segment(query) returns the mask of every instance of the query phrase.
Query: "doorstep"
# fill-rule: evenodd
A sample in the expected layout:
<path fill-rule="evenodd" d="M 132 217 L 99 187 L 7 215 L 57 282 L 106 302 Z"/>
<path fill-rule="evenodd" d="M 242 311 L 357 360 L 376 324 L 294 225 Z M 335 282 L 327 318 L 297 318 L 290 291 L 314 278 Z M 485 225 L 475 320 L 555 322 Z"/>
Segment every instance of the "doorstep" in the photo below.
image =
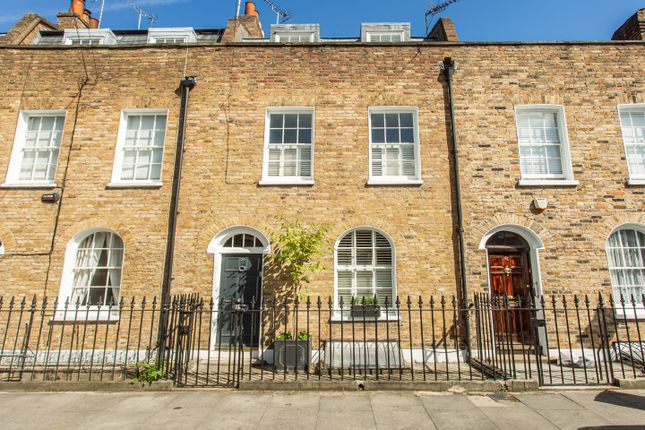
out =
<path fill-rule="evenodd" d="M 0 383 L 0 392 L 14 391 L 33 392 L 165 392 L 173 390 L 174 386 L 172 381 L 158 381 L 145 386 L 127 381 L 114 382 L 92 381 L 24 381 L 8 382 L 4 381 Z"/>
<path fill-rule="evenodd" d="M 614 381 L 614 385 L 620 388 L 625 389 L 645 389 L 645 378 L 639 378 L 635 379 L 631 378 L 630 379 L 616 378 Z"/>

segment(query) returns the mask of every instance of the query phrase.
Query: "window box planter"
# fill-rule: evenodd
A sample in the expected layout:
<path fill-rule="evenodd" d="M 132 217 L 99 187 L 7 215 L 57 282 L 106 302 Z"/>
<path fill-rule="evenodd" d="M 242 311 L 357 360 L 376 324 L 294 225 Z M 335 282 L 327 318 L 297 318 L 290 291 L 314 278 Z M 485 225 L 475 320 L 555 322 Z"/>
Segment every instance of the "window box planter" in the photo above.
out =
<path fill-rule="evenodd" d="M 274 363 L 276 370 L 285 371 L 292 371 L 296 369 L 306 372 L 308 371 L 311 360 L 311 339 L 305 340 L 276 340 L 274 344 Z"/>
<path fill-rule="evenodd" d="M 380 306 L 371 304 L 356 304 L 351 307 L 350 315 L 354 319 L 377 319 L 381 316 L 381 311 Z"/>

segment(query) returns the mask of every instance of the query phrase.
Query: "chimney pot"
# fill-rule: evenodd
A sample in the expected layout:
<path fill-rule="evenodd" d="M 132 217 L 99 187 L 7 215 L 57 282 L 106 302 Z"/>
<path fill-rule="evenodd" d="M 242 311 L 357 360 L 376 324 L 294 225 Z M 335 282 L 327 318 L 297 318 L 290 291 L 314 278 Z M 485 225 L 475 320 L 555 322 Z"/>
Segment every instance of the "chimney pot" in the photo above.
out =
<path fill-rule="evenodd" d="M 84 17 L 85 5 L 85 0 L 71 0 L 70 10 L 69 11 L 76 14 L 80 17 Z"/>
<path fill-rule="evenodd" d="M 259 14 L 256 9 L 255 4 L 253 1 L 247 1 L 245 5 L 245 15 L 250 15 L 254 16 L 259 17 Z"/>
<path fill-rule="evenodd" d="M 87 9 L 84 9 L 83 18 L 84 22 L 89 25 L 91 17 L 91 11 Z"/>
<path fill-rule="evenodd" d="M 89 28 L 92 29 L 98 29 L 99 27 L 99 20 L 95 18 L 91 17 L 89 23 Z"/>

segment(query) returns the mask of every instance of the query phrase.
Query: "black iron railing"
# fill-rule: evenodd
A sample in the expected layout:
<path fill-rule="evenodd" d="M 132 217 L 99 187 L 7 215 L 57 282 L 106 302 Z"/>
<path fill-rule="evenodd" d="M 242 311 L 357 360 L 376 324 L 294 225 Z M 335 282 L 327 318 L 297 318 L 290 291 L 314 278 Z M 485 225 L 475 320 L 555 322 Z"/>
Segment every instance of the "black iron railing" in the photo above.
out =
<path fill-rule="evenodd" d="M 152 363 L 163 371 L 164 376 L 181 386 L 235 386 L 256 381 L 329 381 L 342 380 L 427 381 L 532 379 L 543 385 L 607 385 L 618 379 L 645 377 L 642 311 L 645 307 L 645 298 L 614 301 L 613 297 L 549 296 L 534 300 L 479 294 L 463 304 L 453 297 L 427 297 L 335 304 L 329 299 L 266 300 L 261 302 L 207 302 L 195 295 L 175 297 L 162 307 L 156 300 L 121 300 L 119 304 L 96 306 L 23 298 L 0 299 L 0 380 L 126 380 L 138 375 L 141 362 Z M 470 340 L 462 324 L 470 320 Z"/>

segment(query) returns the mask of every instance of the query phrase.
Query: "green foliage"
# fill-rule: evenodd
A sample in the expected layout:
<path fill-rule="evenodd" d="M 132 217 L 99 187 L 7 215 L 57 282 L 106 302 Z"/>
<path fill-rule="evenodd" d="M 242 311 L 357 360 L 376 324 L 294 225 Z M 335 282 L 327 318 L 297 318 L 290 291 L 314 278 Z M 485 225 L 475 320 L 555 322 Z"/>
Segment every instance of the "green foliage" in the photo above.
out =
<path fill-rule="evenodd" d="M 280 341 L 284 341 L 293 340 L 293 334 L 289 331 L 285 332 L 284 332 L 276 337 L 276 340 Z M 310 338 L 310 334 L 308 332 L 304 331 L 300 331 L 298 334 L 297 339 L 299 341 L 306 341 Z"/>
<path fill-rule="evenodd" d="M 355 298 L 354 296 L 354 303 L 355 305 L 359 305 L 372 306 L 377 304 L 377 302 L 376 297 L 372 296 L 364 296 L 360 297 L 356 296 Z"/>
<path fill-rule="evenodd" d="M 137 367 L 139 375 L 133 379 L 133 383 L 142 383 L 142 385 L 150 385 L 154 382 L 162 379 L 163 375 L 163 371 L 158 367 L 156 363 L 149 363 L 141 361 L 137 363 Z"/>
<path fill-rule="evenodd" d="M 293 287 L 299 293 L 302 286 L 310 281 L 309 275 L 317 270 L 325 268 L 317 259 L 324 254 L 327 235 L 329 228 L 323 224 L 304 225 L 298 220 L 289 222 L 282 218 L 278 218 L 279 229 L 272 232 L 272 239 L 274 246 L 274 253 L 268 257 L 268 261 L 274 264 L 287 274 Z"/>

